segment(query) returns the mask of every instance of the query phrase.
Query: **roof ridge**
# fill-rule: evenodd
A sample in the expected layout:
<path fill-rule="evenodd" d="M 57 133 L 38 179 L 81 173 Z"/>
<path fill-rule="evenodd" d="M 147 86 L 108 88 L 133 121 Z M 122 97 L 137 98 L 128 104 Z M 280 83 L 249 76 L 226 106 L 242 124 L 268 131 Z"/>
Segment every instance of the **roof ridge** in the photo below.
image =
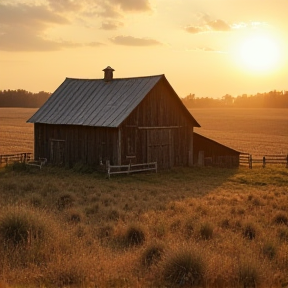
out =
<path fill-rule="evenodd" d="M 153 78 L 165 76 L 165 74 L 160 74 L 156 75 L 144 76 L 130 77 L 114 78 L 110 81 L 118 80 L 122 80 L 137 79 L 149 78 Z M 103 78 L 80 78 L 66 77 L 66 79 L 73 80 L 91 80 L 89 81 L 98 80 L 103 80 Z"/>

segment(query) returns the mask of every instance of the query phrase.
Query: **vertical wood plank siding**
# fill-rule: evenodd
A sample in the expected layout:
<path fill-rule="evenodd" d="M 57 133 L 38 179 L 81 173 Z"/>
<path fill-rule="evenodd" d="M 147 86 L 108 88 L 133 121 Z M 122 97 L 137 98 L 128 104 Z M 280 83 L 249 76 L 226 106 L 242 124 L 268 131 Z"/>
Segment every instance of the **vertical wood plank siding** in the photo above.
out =
<path fill-rule="evenodd" d="M 117 143 L 118 131 L 116 128 L 109 128 L 69 125 L 55 125 L 35 123 L 35 146 L 34 148 L 35 158 L 44 157 L 42 158 L 47 158 L 48 162 L 51 162 L 51 157 L 50 153 L 51 145 L 51 141 L 60 140 L 65 140 L 65 155 L 63 164 L 71 166 L 74 164 L 79 162 L 91 165 L 99 165 L 101 160 L 104 165 L 106 160 L 110 160 L 112 164 L 116 164 L 118 160 L 117 149 L 113 143 Z"/>
<path fill-rule="evenodd" d="M 134 163 L 144 163 L 157 160 L 149 158 L 147 154 L 149 150 L 147 146 L 152 140 L 155 147 L 157 140 L 159 143 L 158 152 L 163 152 L 163 158 L 161 163 L 158 163 L 159 168 L 166 168 L 176 166 L 188 166 L 189 155 L 193 157 L 193 150 L 189 153 L 189 149 L 193 148 L 193 126 L 190 122 L 183 108 L 179 103 L 174 91 L 163 81 L 159 81 L 155 87 L 149 92 L 145 98 L 134 110 L 122 124 L 120 128 L 122 133 L 122 163 L 126 164 L 130 162 Z M 148 127 L 164 127 L 169 130 L 167 133 L 153 133 L 157 139 L 149 139 L 154 136 L 149 131 Z M 133 134 L 135 138 L 135 154 L 131 155 L 131 148 L 126 140 L 130 138 Z M 169 132 L 169 139 L 170 145 L 168 152 L 166 145 L 168 134 Z M 141 129 L 141 127 L 147 127 L 147 129 Z M 136 156 L 133 159 L 129 156 Z M 166 148 L 167 155 L 164 153 Z M 154 129 L 159 131 L 160 129 Z"/>

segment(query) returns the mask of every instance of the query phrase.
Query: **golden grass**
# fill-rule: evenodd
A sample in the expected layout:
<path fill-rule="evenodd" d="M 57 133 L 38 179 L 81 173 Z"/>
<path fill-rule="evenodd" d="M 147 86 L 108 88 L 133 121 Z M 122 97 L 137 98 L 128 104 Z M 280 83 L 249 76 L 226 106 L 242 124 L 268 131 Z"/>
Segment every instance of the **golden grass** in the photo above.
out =
<path fill-rule="evenodd" d="M 253 155 L 261 156 L 269 154 L 288 154 L 288 116 L 287 109 L 245 109 L 235 108 L 231 109 L 219 108 L 202 109 L 191 109 L 190 111 L 195 118 L 200 124 L 202 128 L 194 128 L 196 132 L 239 151 L 249 153 Z M 33 152 L 33 125 L 25 122 L 38 110 L 34 108 L 0 108 L 0 154 L 5 154 L 27 152 Z"/>
<path fill-rule="evenodd" d="M 100 174 L 82 174 L 68 170 L 46 166 L 41 170 L 32 168 L 26 169 L 20 165 L 16 171 L 9 167 L 0 171 L 0 283 L 6 283 L 11 287 L 84 287 L 179 287 L 193 287 L 197 284 L 207 288 L 238 287 L 286 287 L 288 282 L 288 170 L 283 166 L 268 166 L 264 169 L 259 166 L 251 170 L 246 167 L 235 169 L 193 168 L 179 168 L 155 174 L 114 177 L 110 180 Z M 195 131 L 238 150 L 260 155 L 286 153 L 288 140 L 286 110 L 252 109 L 247 110 L 233 109 L 199 109 L 191 112 L 203 127 Z M 33 152 L 33 125 L 24 123 L 37 109 L 0 108 L 1 129 L 0 153 Z M 143 265 L 143 260 L 153 247 L 160 247 L 161 254 L 157 260 L 149 265 Z M 136 246 L 129 233 L 134 226 L 141 240 Z M 10 216 L 19 211 L 29 219 L 23 223 Z M 174 258 L 188 268 L 174 273 Z M 4 249 L 13 242 L 15 235 L 22 235 L 12 249 Z M 195 279 L 193 268 L 200 265 L 201 277 Z M 36 234 L 35 227 L 42 227 Z M 193 256 L 186 258 L 183 253 Z"/>
<path fill-rule="evenodd" d="M 25 122 L 38 110 L 34 108 L 0 108 L 0 154 L 13 154 L 25 152 L 33 153 L 33 134 L 34 132 L 33 125 Z"/>
<path fill-rule="evenodd" d="M 149 175 L 143 174 L 108 178 L 100 174 L 82 174 L 68 170 L 48 166 L 41 170 L 33 169 L 16 172 L 12 170 L 2 170 L 0 177 L 0 232 L 12 210 L 19 210 L 33 220 L 33 227 L 41 227 L 45 232 L 41 239 L 41 245 L 31 246 L 31 242 L 22 240 L 21 250 L 0 250 L 0 259 L 1 279 L 13 287 L 167 287 L 192 287 L 197 283 L 202 287 L 280 287 L 288 283 L 288 227 L 286 222 L 288 215 L 288 170 L 283 166 L 250 169 L 243 167 L 236 169 L 196 168 L 181 168 Z M 161 253 L 156 261 L 148 265 L 143 265 L 143 258 L 147 257 L 147 250 L 159 246 Z M 187 266 L 187 273 L 180 269 L 178 278 L 173 258 Z M 200 279 L 194 275 L 193 266 L 201 271 Z M 131 227 L 137 231 L 137 237 L 131 236 Z M 1 248 L 6 236 L 0 233 Z M 251 230 L 253 237 L 246 233 Z M 185 254 L 192 255 L 186 259 Z"/>
<path fill-rule="evenodd" d="M 201 126 L 201 128 L 195 128 L 195 132 L 196 132 L 237 150 L 241 152 L 246 152 L 251 154 L 260 156 L 272 154 L 288 154 L 288 113 L 287 109 L 245 109 L 235 108 L 231 109 L 219 108 L 212 108 L 208 109 L 190 109 L 191 114 L 194 116 Z"/>

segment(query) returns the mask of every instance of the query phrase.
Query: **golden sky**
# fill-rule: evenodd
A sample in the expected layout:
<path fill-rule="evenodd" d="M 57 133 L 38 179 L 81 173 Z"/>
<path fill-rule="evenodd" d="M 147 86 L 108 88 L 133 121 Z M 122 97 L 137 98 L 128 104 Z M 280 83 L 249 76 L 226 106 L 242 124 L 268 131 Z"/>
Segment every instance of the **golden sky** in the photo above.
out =
<path fill-rule="evenodd" d="M 109 65 L 115 69 L 114 76 L 116 78 L 164 74 L 179 96 L 184 97 L 191 93 L 199 97 L 221 97 L 226 94 L 234 96 L 274 90 L 288 90 L 288 0 L 282 0 L 65 0 L 0 0 L 0 90 L 9 89 L 23 89 L 33 92 L 43 91 L 52 92 L 68 77 L 77 78 L 103 78 L 102 70 Z"/>

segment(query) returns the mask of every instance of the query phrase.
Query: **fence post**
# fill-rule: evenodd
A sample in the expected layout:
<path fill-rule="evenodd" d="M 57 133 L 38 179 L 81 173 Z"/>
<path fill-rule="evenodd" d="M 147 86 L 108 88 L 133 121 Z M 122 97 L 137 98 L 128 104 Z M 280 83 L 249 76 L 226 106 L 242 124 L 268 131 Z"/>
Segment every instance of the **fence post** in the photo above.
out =
<path fill-rule="evenodd" d="M 263 157 L 263 168 L 265 168 L 266 163 L 266 159 L 264 155 Z"/>
<path fill-rule="evenodd" d="M 252 169 L 252 155 L 249 155 L 249 168 Z"/>
<path fill-rule="evenodd" d="M 108 176 L 109 180 L 110 178 L 110 161 L 108 160 L 106 160 L 106 165 Z"/>

